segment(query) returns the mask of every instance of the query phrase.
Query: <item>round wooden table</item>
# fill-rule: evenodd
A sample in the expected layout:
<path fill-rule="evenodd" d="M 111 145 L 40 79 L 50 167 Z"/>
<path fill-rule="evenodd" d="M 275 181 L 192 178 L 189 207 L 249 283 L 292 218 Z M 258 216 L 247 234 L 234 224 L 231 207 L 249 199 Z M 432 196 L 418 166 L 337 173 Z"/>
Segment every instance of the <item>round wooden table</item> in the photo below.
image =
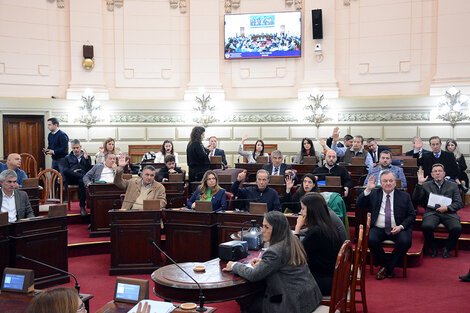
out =
<path fill-rule="evenodd" d="M 264 282 L 252 283 L 230 272 L 223 272 L 222 269 L 226 267 L 226 263 L 217 258 L 206 262 L 196 262 L 180 263 L 179 265 L 197 281 L 201 285 L 206 303 L 221 302 L 232 300 L 257 293 L 264 289 Z M 198 303 L 199 295 L 199 290 L 197 285 L 183 272 L 176 265 L 171 264 L 160 268 L 152 273 L 151 277 L 154 283 L 154 293 L 159 297 L 167 301 L 182 302 L 191 302 Z M 206 268 L 205 272 L 200 273 L 193 270 L 195 265 L 204 265 Z"/>

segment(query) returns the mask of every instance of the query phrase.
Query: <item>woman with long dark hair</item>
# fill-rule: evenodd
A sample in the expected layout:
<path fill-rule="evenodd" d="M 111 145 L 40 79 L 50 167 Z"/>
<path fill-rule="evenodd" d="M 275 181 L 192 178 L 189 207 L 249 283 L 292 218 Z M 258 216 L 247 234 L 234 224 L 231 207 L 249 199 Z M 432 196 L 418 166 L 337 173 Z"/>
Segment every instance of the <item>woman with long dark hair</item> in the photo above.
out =
<path fill-rule="evenodd" d="M 236 262 L 228 262 L 225 271 L 231 271 L 250 281 L 266 280 L 266 286 L 264 293 L 258 296 L 249 308 L 249 312 L 280 313 L 310 313 L 317 307 L 322 297 L 317 284 L 308 269 L 306 253 L 300 241 L 293 235 L 286 217 L 279 211 L 270 211 L 264 215 L 262 230 L 265 241 L 269 242 L 269 247 L 263 254 L 261 259 L 257 258 L 253 259 L 251 263 L 252 267 Z"/>
<path fill-rule="evenodd" d="M 218 178 L 215 172 L 211 170 L 207 170 L 202 179 L 201 184 L 196 190 L 188 201 L 186 206 L 189 208 L 194 209 L 197 200 L 210 201 L 212 202 L 212 207 L 213 211 L 218 211 L 226 209 L 226 198 L 225 189 L 221 188 L 218 184 Z"/>
<path fill-rule="evenodd" d="M 264 142 L 261 140 L 257 140 L 255 144 L 253 152 L 243 150 L 243 146 L 245 142 L 248 137 L 248 135 L 244 135 L 238 149 L 238 153 L 242 156 L 247 158 L 247 163 L 256 163 L 257 158 L 260 156 L 265 156 L 269 157 L 269 155 L 268 154 L 264 152 Z"/>
<path fill-rule="evenodd" d="M 457 143 L 455 139 L 448 139 L 445 147 L 446 151 L 453 153 L 455 157 L 457 164 L 459 168 L 459 173 L 458 178 L 461 182 L 465 182 L 465 187 L 469 189 L 469 180 L 468 176 L 465 171 L 467 168 L 466 162 L 463 154 L 461 153 Z"/>
<path fill-rule="evenodd" d="M 297 163 L 301 164 L 305 163 L 303 161 L 304 157 L 315 157 L 318 163 L 318 158 L 316 155 L 315 149 L 312 140 L 309 138 L 303 138 L 301 144 L 301 149 L 297 154 L 295 157 L 294 162 Z"/>
<path fill-rule="evenodd" d="M 197 181 L 201 180 L 203 175 L 210 167 L 210 161 L 208 157 L 209 150 L 204 147 L 202 143 L 205 135 L 205 127 L 197 126 L 192 129 L 189 142 L 186 149 L 187 157 L 187 162 L 189 169 L 189 182 Z"/>
<path fill-rule="evenodd" d="M 301 197 L 305 194 L 309 192 L 319 192 L 317 182 L 315 176 L 309 173 L 303 176 L 301 182 L 300 186 L 295 193 L 292 193 L 294 182 L 291 178 L 287 177 L 286 180 L 286 191 L 285 195 L 280 198 L 281 206 L 283 210 L 287 209 L 287 213 L 293 213 L 297 214 L 301 210 L 300 201 Z"/>
<path fill-rule="evenodd" d="M 338 231 L 336 226 L 332 222 L 328 208 L 323 196 L 316 192 L 312 192 L 304 195 L 301 199 L 301 215 L 299 215 L 295 228 L 295 235 L 304 235 L 302 243 L 307 254 L 309 268 L 316 281 L 319 286 L 323 296 L 327 296 L 331 295 L 334 274 L 334 270 L 337 256 L 343 242 Z M 307 229 L 302 229 L 305 225 Z"/>

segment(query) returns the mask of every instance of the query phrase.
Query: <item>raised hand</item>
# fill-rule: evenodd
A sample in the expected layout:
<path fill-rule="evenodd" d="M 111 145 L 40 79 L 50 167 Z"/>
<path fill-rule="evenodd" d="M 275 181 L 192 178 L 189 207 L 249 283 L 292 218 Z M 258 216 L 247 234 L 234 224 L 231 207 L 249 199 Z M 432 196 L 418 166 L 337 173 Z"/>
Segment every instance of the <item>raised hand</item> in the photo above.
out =
<path fill-rule="evenodd" d="M 85 159 L 88 159 L 88 154 L 86 150 L 84 148 L 83 151 L 83 155 Z"/>
<path fill-rule="evenodd" d="M 242 143 L 244 143 L 248 138 L 248 134 L 244 134 L 246 135 L 243 135 L 242 139 Z"/>
<path fill-rule="evenodd" d="M 129 162 L 129 160 L 127 160 L 127 155 L 123 153 L 118 157 L 118 166 L 121 167 L 125 167 Z"/>
<path fill-rule="evenodd" d="M 145 302 L 143 308 L 142 306 L 142 302 L 138 304 L 138 307 L 136 313 L 150 313 L 151 306 L 147 303 L 149 302 Z"/>
<path fill-rule="evenodd" d="M 244 171 L 239 173 L 237 179 L 239 182 L 243 182 L 241 181 L 245 180 L 247 171 L 245 169 Z"/>
<path fill-rule="evenodd" d="M 375 188 L 376 188 L 377 184 L 375 182 L 376 176 L 374 175 L 372 175 L 368 180 L 366 188 L 366 190 L 370 192 L 372 190 Z"/>
<path fill-rule="evenodd" d="M 339 133 L 340 135 L 339 127 L 335 127 L 332 134 L 332 138 L 337 139 L 335 140 L 339 139 Z"/>
<path fill-rule="evenodd" d="M 423 169 L 419 169 L 417 173 L 418 180 L 418 184 L 421 185 L 425 182 L 427 181 L 428 177 L 429 176 L 424 177 L 424 173 Z"/>
<path fill-rule="evenodd" d="M 320 138 L 319 141 L 320 145 L 324 148 L 326 147 L 326 142 L 325 138 Z"/>
<path fill-rule="evenodd" d="M 286 176 L 285 180 L 286 184 L 286 193 L 290 193 L 291 190 L 294 184 L 294 182 L 292 178 L 292 176 Z"/>
<path fill-rule="evenodd" d="M 100 146 L 99 148 L 99 152 L 104 153 L 104 147 Z"/>

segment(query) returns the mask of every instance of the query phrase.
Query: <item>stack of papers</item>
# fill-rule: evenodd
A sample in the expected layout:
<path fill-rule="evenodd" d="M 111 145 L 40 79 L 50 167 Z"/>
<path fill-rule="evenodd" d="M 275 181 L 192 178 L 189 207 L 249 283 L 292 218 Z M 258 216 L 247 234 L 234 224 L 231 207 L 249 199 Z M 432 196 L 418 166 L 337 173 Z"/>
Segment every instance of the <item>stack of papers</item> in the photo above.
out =
<path fill-rule="evenodd" d="M 136 313 L 139 303 L 142 303 L 141 307 L 143 308 L 144 304 L 147 303 L 150 305 L 151 309 L 150 308 L 150 313 L 168 313 L 173 311 L 176 307 L 170 302 L 157 301 L 153 300 L 149 300 L 145 299 L 146 300 L 142 300 L 133 307 L 128 313 Z"/>

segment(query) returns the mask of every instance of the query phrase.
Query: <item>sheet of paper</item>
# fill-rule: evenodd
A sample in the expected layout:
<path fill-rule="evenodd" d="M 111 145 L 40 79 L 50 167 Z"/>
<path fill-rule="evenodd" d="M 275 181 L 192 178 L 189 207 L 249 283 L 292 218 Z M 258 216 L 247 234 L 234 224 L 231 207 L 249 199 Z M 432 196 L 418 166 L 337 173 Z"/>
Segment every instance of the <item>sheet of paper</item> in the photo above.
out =
<path fill-rule="evenodd" d="M 436 204 L 438 204 L 442 206 L 448 206 L 452 203 L 452 199 L 448 197 L 441 195 L 436 194 L 434 193 L 430 193 L 427 206 L 433 208 L 435 208 Z"/>
<path fill-rule="evenodd" d="M 175 306 L 170 302 L 157 301 L 153 300 L 149 300 L 145 299 L 146 300 L 142 300 L 133 307 L 128 313 L 136 313 L 138 306 L 139 303 L 142 303 L 142 309 L 146 301 L 150 306 L 150 313 L 167 313 L 172 312 L 175 308 Z"/>

